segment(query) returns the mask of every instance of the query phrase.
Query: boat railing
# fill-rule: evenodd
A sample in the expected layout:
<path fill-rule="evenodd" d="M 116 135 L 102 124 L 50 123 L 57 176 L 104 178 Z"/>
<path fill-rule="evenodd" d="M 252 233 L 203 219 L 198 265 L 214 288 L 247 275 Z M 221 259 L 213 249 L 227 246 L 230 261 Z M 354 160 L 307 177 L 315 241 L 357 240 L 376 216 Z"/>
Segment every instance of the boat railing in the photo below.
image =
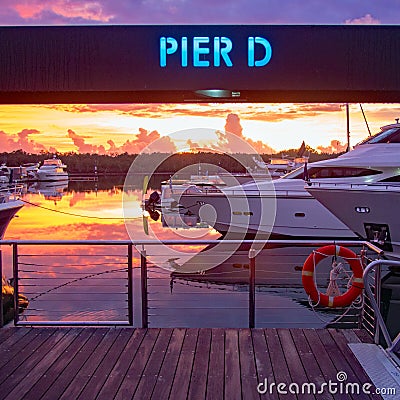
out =
<path fill-rule="evenodd" d="M 369 307 L 373 313 L 373 324 L 369 323 L 373 330 L 369 332 L 373 335 L 376 344 L 381 344 L 385 347 L 387 352 L 393 356 L 400 351 L 400 332 L 397 333 L 395 337 L 392 338 L 386 321 L 382 314 L 381 308 L 382 296 L 382 267 L 400 267 L 400 261 L 379 259 L 369 263 L 364 270 L 363 277 L 365 293 L 368 299 Z"/>
<path fill-rule="evenodd" d="M 22 184 L 12 183 L 14 184 L 9 184 L 0 186 L 0 203 L 5 201 L 4 200 L 10 201 L 19 199 L 22 193 L 22 191 L 24 187 Z"/>
<path fill-rule="evenodd" d="M 309 198 L 312 196 L 302 188 L 294 189 L 282 189 L 272 187 L 264 190 L 254 189 L 248 189 L 238 188 L 234 189 L 229 188 L 205 188 L 200 191 L 191 193 L 192 192 L 184 192 L 185 195 L 192 196 L 208 196 L 223 195 L 228 197 L 232 196 L 245 197 L 252 197 L 269 196 L 273 197 L 277 196 L 304 197 Z"/>
<path fill-rule="evenodd" d="M 363 183 L 347 183 L 339 182 L 335 183 L 321 182 L 314 182 L 312 181 L 308 183 L 309 187 L 313 187 L 324 188 L 328 189 L 331 188 L 342 189 L 347 190 L 345 189 L 364 190 L 396 190 L 396 191 L 400 190 L 400 182 L 393 182 L 389 183 L 385 182 Z"/>
<path fill-rule="evenodd" d="M 194 307 L 206 311 L 210 309 L 208 283 L 198 283 L 205 290 L 199 291 L 195 283 L 175 282 L 178 299 L 173 301 L 167 298 L 165 302 L 159 297 L 160 293 L 164 296 L 173 290 L 174 280 L 171 273 L 174 269 L 159 268 L 154 256 L 156 250 L 162 246 L 195 248 L 192 255 L 209 245 L 225 244 L 230 245 L 245 245 L 244 258 L 248 260 L 242 268 L 246 280 L 242 284 L 227 289 L 227 285 L 218 286 L 215 291 L 224 298 L 219 307 L 225 312 L 237 312 L 243 325 L 251 328 L 260 325 L 261 318 L 256 320 L 256 310 L 262 311 L 262 307 L 255 302 L 261 289 L 257 283 L 257 249 L 261 249 L 266 244 L 309 248 L 332 244 L 361 248 L 361 254 L 366 253 L 367 249 L 372 253 L 371 259 L 376 258 L 382 253 L 380 249 L 367 241 L 297 240 L 271 240 L 267 241 L 255 240 L 185 240 L 156 240 L 126 241 L 76 240 L 0 240 L 0 275 L 3 275 L 5 258 L 12 267 L 12 277 L 14 310 L 22 308 L 21 300 L 30 303 L 24 313 L 14 313 L 14 324 L 18 326 L 75 325 L 122 325 L 146 327 L 151 326 L 159 326 L 159 321 L 168 314 L 174 316 L 181 312 L 189 312 L 188 302 L 196 303 Z M 303 293 L 301 285 L 301 268 L 291 273 L 298 286 L 297 290 Z M 331 320 L 342 319 L 343 309 L 334 310 L 327 309 Z M 361 325 L 361 314 L 359 306 L 355 313 L 357 327 Z M 187 296 L 193 287 L 196 292 L 196 299 Z M 354 328 L 354 321 L 347 322 L 343 317 L 343 327 L 350 323 Z M 171 314 L 170 306 L 178 311 Z M 156 255 L 166 257 L 160 252 Z"/>

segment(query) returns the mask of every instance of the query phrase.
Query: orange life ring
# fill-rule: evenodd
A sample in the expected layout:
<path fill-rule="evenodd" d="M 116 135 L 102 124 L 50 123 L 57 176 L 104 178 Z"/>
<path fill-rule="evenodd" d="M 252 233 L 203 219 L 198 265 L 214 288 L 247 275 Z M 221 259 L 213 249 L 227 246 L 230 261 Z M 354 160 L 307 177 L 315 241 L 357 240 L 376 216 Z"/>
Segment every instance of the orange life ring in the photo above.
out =
<path fill-rule="evenodd" d="M 363 282 L 363 269 L 361 261 L 353 251 L 345 247 L 333 245 L 328 245 L 318 249 L 310 254 L 303 265 L 302 274 L 302 285 L 312 301 L 326 307 L 343 307 L 348 306 L 361 294 L 364 287 Z M 344 294 L 337 296 L 329 296 L 323 293 L 319 292 L 315 284 L 314 277 L 314 270 L 317 264 L 326 257 L 335 255 L 340 256 L 346 259 L 350 266 L 353 272 L 353 276 L 350 288 Z"/>

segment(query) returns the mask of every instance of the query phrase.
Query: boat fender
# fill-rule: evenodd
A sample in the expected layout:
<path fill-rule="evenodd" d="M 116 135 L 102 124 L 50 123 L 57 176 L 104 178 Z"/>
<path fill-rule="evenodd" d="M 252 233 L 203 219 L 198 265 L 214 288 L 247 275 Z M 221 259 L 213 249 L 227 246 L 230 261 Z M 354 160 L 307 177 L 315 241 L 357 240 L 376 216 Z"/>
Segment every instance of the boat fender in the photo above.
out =
<path fill-rule="evenodd" d="M 320 248 L 312 252 L 305 261 L 302 271 L 302 283 L 305 290 L 311 300 L 319 305 L 332 308 L 349 306 L 355 300 L 359 297 L 362 292 L 364 287 L 363 282 L 363 267 L 360 258 L 351 250 L 342 246 L 328 245 Z M 352 270 L 353 274 L 351 281 L 351 285 L 345 293 L 337 296 L 332 296 L 319 292 L 315 283 L 314 275 L 317 264 L 328 256 L 339 256 L 345 259 L 349 264 Z"/>

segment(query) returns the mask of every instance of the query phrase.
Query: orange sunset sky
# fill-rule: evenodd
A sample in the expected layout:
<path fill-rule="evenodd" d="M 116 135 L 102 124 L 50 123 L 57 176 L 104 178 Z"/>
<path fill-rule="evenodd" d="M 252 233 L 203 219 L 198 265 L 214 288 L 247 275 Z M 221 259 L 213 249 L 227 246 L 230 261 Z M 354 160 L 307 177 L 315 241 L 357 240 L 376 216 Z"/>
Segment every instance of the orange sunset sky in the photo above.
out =
<path fill-rule="evenodd" d="M 131 104 L 97 105 L 0 105 L 0 151 L 12 151 L 20 149 L 30 152 L 50 151 L 110 154 L 115 153 L 138 153 L 150 142 L 178 131 L 196 128 L 210 128 L 210 130 L 226 130 L 242 137 L 260 153 L 269 153 L 286 149 L 299 147 L 302 141 L 316 149 L 329 152 L 344 150 L 346 141 L 346 113 L 344 104 L 200 104 Z M 400 117 L 400 104 L 362 104 L 372 133 L 377 132 L 381 126 L 394 122 L 395 118 Z M 183 131 L 182 135 L 173 134 L 173 140 L 166 138 L 161 142 L 159 151 L 178 151 L 190 148 L 193 143 L 207 147 L 216 137 L 206 137 L 200 134 L 196 137 L 191 137 Z M 351 146 L 366 137 L 368 133 L 359 104 L 350 104 L 350 120 Z M 332 146 L 333 141 L 341 141 L 343 146 Z"/>

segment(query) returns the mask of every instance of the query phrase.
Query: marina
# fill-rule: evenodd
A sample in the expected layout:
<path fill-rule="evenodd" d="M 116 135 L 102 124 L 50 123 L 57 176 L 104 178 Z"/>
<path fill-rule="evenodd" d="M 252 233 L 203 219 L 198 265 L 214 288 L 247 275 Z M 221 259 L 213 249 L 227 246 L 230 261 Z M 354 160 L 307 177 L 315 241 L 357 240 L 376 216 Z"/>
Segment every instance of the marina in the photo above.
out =
<path fill-rule="evenodd" d="M 174 21 L 192 14 L 187 25 L 121 25 L 120 9 L 97 4 L 88 10 L 60 7 L 32 9 L 6 6 L 0 46 L 1 157 L 0 190 L 0 399 L 33 399 L 279 399 L 395 399 L 400 394 L 400 276 L 398 199 L 400 122 L 377 125 L 397 117 L 400 88 L 397 69 L 400 29 L 373 9 L 357 15 L 349 5 L 342 25 L 293 25 L 232 25 L 217 23 L 207 26 L 190 19 L 205 16 L 195 7 L 170 7 L 164 15 Z M 351 147 L 349 113 L 360 106 L 364 121 L 353 123 L 351 140 L 368 138 Z M 369 105 L 372 125 L 382 129 L 372 136 L 361 102 Z M 49 20 L 80 23 L 84 25 L 54 27 L 40 24 Z M 190 165 L 199 171 L 182 179 L 181 172 Z M 39 26 L 16 26 L 35 19 Z M 269 20 L 280 21 L 272 6 Z M 223 16 L 238 15 L 235 6 Z M 201 165 L 211 160 L 214 169 Z M 290 147 L 303 140 L 299 150 Z M 345 108 L 347 130 L 343 130 Z"/>
<path fill-rule="evenodd" d="M 378 242 L 314 240 L 306 241 L 269 240 L 269 249 L 254 240 L 221 241 L 217 232 L 207 225 L 188 231 L 202 237 L 181 240 L 179 227 L 162 224 L 161 220 L 147 220 L 148 226 L 162 241 L 154 241 L 143 231 L 142 196 L 139 188 L 124 189 L 114 184 L 103 190 L 101 181 L 82 182 L 54 183 L 20 192 L 25 218 L 14 220 L 7 233 L 18 236 L 19 223 L 24 230 L 26 239 L 7 239 L 2 241 L 2 273 L 12 277 L 15 299 L 26 296 L 27 303 L 20 314 L 14 314 L 15 329 L 7 325 L 0 332 L 10 332 L 3 344 L 15 355 L 10 360 L 15 369 L 13 374 L 0 384 L 9 395 L 42 396 L 82 396 L 93 390 L 101 396 L 124 396 L 126 389 L 136 398 L 148 396 L 167 398 L 194 398 L 198 395 L 213 398 L 261 398 L 265 368 L 270 368 L 270 382 L 302 383 L 311 376 L 314 384 L 326 383 L 344 370 L 349 381 L 389 390 L 399 390 L 395 364 L 376 366 L 390 382 L 379 380 L 370 370 L 371 362 L 361 357 L 378 348 L 373 343 L 389 340 L 383 348 L 394 348 L 393 353 L 379 350 L 383 360 L 396 359 L 397 343 L 392 325 L 389 334 L 380 335 L 376 311 L 363 296 L 359 305 L 334 309 L 311 303 L 301 284 L 302 264 L 308 254 L 319 247 L 330 244 L 352 248 L 366 260 L 364 265 L 385 255 Z M 137 240 L 127 240 L 119 202 L 123 194 L 136 202 L 137 217 L 127 221 L 135 227 Z M 76 236 L 83 225 L 79 221 L 90 216 L 96 218 L 85 226 L 95 232 L 92 241 L 86 233 L 80 240 L 48 239 L 47 232 L 74 228 Z M 26 226 L 26 218 L 58 214 L 61 219 L 46 218 L 50 225 L 41 231 Z M 328 257 L 318 268 L 318 286 L 321 291 L 327 290 L 331 263 Z M 54 351 L 41 354 L 38 347 L 25 355 L 17 348 L 19 335 L 45 349 L 54 346 Z M 92 367 L 93 357 L 101 357 L 93 374 L 97 379 L 76 380 L 71 374 L 70 364 L 84 373 Z M 166 379 L 163 375 L 172 352 L 175 367 Z M 226 260 L 216 267 L 209 268 L 206 261 L 221 256 Z M 225 366 L 217 376 L 213 375 L 213 358 Z M 391 272 L 383 265 L 372 281 Z M 108 238 L 108 225 L 115 240 L 100 240 L 99 231 Z M 381 398 L 372 390 L 363 398 Z M 203 376 L 201 389 L 191 385 Z M 182 384 L 183 369 L 188 373 L 186 386 Z M 87 354 L 86 348 L 99 349 L 100 353 Z M 106 207 L 108 215 L 99 212 L 99 203 Z M 50 192 L 61 186 L 58 197 Z M 183 255 L 179 249 L 183 246 L 190 250 Z M 161 391 L 159 382 L 169 382 Z M 27 365 L 33 368 L 26 379 Z M 391 325 L 396 317 L 385 320 Z M 304 354 L 311 363 L 303 363 Z M 251 248 L 258 250 L 251 258 Z M 360 350 L 362 345 L 375 346 Z M 299 392 L 289 394 L 301 398 Z M 178 250 L 180 258 L 173 257 Z"/>

